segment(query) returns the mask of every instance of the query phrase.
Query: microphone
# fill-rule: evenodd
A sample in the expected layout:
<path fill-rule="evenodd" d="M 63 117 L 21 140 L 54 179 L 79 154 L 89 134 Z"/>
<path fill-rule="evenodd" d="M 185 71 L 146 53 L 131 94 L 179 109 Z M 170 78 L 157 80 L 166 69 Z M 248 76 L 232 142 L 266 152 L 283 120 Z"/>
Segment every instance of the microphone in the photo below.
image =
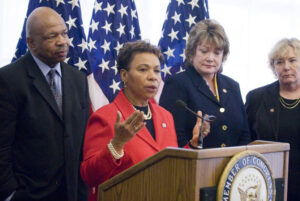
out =
<path fill-rule="evenodd" d="M 192 110 L 188 107 L 187 106 L 185 102 L 179 99 L 176 101 L 176 105 L 179 107 L 181 107 L 185 109 L 190 112 L 197 117 L 199 117 L 202 121 L 201 127 L 200 128 L 200 132 L 198 140 L 198 144 L 196 148 L 199 149 L 203 149 L 203 135 L 202 137 L 203 127 L 204 121 L 211 122 L 215 121 L 216 119 L 217 118 L 213 115 L 208 115 L 205 117 L 201 116 Z"/>
<path fill-rule="evenodd" d="M 189 108 L 187 106 L 185 102 L 179 99 L 176 101 L 176 105 L 179 107 L 185 108 L 187 110 L 196 116 L 205 121 L 212 122 L 216 120 L 216 117 L 213 115 L 208 115 L 205 117 L 203 117 L 199 115 L 195 112 Z"/>

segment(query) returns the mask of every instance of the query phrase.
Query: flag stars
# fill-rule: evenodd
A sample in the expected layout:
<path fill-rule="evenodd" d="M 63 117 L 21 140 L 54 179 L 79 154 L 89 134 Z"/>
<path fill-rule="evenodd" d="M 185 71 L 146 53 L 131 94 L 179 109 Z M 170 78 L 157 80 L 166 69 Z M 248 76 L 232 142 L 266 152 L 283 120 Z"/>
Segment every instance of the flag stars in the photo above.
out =
<path fill-rule="evenodd" d="M 178 8 L 182 3 L 184 6 L 184 3 L 185 5 L 184 0 L 176 0 L 178 4 Z"/>
<path fill-rule="evenodd" d="M 184 49 L 182 54 L 179 55 L 183 58 L 183 60 L 184 62 L 186 58 L 185 53 L 185 49 Z"/>
<path fill-rule="evenodd" d="M 117 42 L 117 46 L 114 48 L 116 51 L 118 56 L 119 51 L 123 46 L 123 44 L 120 44 L 118 40 Z"/>
<path fill-rule="evenodd" d="M 102 59 L 102 63 L 98 65 L 98 66 L 102 68 L 102 72 L 103 74 L 105 70 L 109 70 L 108 63 L 109 65 L 109 61 L 104 61 L 106 60 Z"/>
<path fill-rule="evenodd" d="M 97 49 L 95 45 L 96 41 L 97 40 L 92 40 L 92 38 L 90 38 L 88 44 L 89 50 L 92 51 L 93 49 Z"/>
<path fill-rule="evenodd" d="M 123 23 L 120 23 L 120 27 L 116 30 L 119 32 L 119 37 L 123 36 L 121 35 L 124 34 L 125 36 L 125 30 L 124 32 L 125 27 L 126 26 L 121 24 Z"/>
<path fill-rule="evenodd" d="M 87 70 L 86 65 L 85 67 L 85 62 L 86 64 L 87 60 L 83 60 L 83 62 L 79 56 L 79 60 L 78 63 L 73 64 L 78 67 L 78 70 L 85 69 L 83 70 Z"/>
<path fill-rule="evenodd" d="M 174 24 L 175 26 L 178 21 L 180 23 L 181 22 L 180 18 L 181 14 L 177 14 L 176 10 L 174 14 L 171 18 L 174 20 Z"/>
<path fill-rule="evenodd" d="M 69 38 L 69 45 L 74 48 L 73 41 L 74 38 L 72 37 L 73 38 Z"/>
<path fill-rule="evenodd" d="M 104 44 L 100 47 L 103 48 L 104 52 L 105 55 L 106 51 L 107 51 L 111 48 L 109 47 L 111 43 L 112 42 L 106 42 L 108 41 L 104 40 Z"/>
<path fill-rule="evenodd" d="M 56 0 L 56 7 L 58 7 L 60 3 L 65 4 L 64 0 Z"/>
<path fill-rule="evenodd" d="M 175 57 L 173 53 L 175 50 L 176 49 L 170 49 L 170 47 L 168 47 L 168 50 L 163 53 L 167 55 L 167 59 L 169 59 L 171 57 Z"/>
<path fill-rule="evenodd" d="M 137 19 L 137 10 L 131 10 L 131 13 L 132 19 L 135 18 Z"/>
<path fill-rule="evenodd" d="M 121 83 L 119 82 L 115 82 L 114 78 L 112 81 L 113 81 L 112 85 L 108 86 L 113 89 L 113 94 L 115 94 L 115 92 L 120 90 L 119 84 Z"/>
<path fill-rule="evenodd" d="M 113 69 L 116 76 L 118 71 L 117 66 L 117 62 L 115 60 L 114 66 L 111 67 L 111 69 Z"/>
<path fill-rule="evenodd" d="M 68 31 L 67 43 L 69 47 L 69 52 L 67 56 L 64 60 L 67 63 L 73 65 L 74 69 L 78 69 L 83 71 L 83 69 L 87 70 L 89 61 L 87 60 L 88 46 L 87 42 L 84 37 L 84 31 L 82 25 L 81 14 L 77 11 L 79 11 L 80 4 L 79 0 L 35 0 L 36 4 L 29 4 L 28 11 L 35 9 L 36 7 L 48 5 L 50 7 L 56 10 L 61 18 L 63 18 Z M 16 55 L 17 59 L 23 54 L 24 54 L 26 50 L 25 44 L 26 44 L 25 38 L 26 38 L 24 33 L 22 41 L 18 44 L 19 50 Z M 38 5 L 38 2 L 42 3 L 42 5 Z M 98 29 L 102 29 L 99 26 Z M 28 16 L 25 17 L 28 19 Z M 95 46 L 90 46 L 93 47 Z"/>
<path fill-rule="evenodd" d="M 161 70 L 164 74 L 164 78 L 165 77 L 168 75 L 172 75 L 170 71 L 171 67 L 169 67 L 166 65 L 163 66 L 165 67 Z"/>
<path fill-rule="evenodd" d="M 82 43 L 78 45 L 78 46 L 82 48 L 82 52 L 83 54 L 84 50 L 88 49 L 88 46 L 86 41 L 82 38 Z"/>
<path fill-rule="evenodd" d="M 118 11 L 121 15 L 121 17 L 122 19 L 124 14 L 127 15 L 127 11 L 126 11 L 128 7 L 129 6 L 125 6 L 125 8 L 121 3 L 121 7 Z"/>
<path fill-rule="evenodd" d="M 172 27 L 171 33 L 167 35 L 171 38 L 171 42 L 173 42 L 174 39 L 177 39 L 178 41 L 177 33 L 178 35 L 178 31 L 175 32 Z"/>
<path fill-rule="evenodd" d="M 132 39 L 135 35 L 134 30 L 135 32 L 133 25 L 130 31 L 131 37 Z"/>
<path fill-rule="evenodd" d="M 204 5 L 205 13 L 208 13 L 208 6 L 206 2 L 207 1 L 203 1 Z M 206 17 L 205 16 L 205 18 L 206 18 Z"/>
<path fill-rule="evenodd" d="M 107 12 L 108 18 L 111 13 L 114 14 L 115 14 L 114 9 L 115 5 L 110 5 L 108 1 L 107 3 L 107 7 L 102 10 L 105 10 Z"/>
<path fill-rule="evenodd" d="M 97 30 L 98 30 L 98 26 L 99 22 L 95 22 L 92 18 L 92 21 L 89 27 L 92 29 L 92 35 L 96 29 Z"/>
<path fill-rule="evenodd" d="M 163 28 L 160 34 L 161 38 L 164 36 L 164 30 Z"/>
<path fill-rule="evenodd" d="M 185 70 L 184 68 L 180 66 L 180 69 L 176 74 L 186 71 Z"/>
<path fill-rule="evenodd" d="M 193 11 L 194 7 L 198 7 L 199 9 L 198 0 L 192 0 L 187 4 L 189 4 L 193 7 L 192 8 Z"/>
<path fill-rule="evenodd" d="M 94 6 L 94 14 L 98 13 L 97 12 L 102 10 L 102 6 L 103 2 L 97 3 L 99 2 L 95 1 Z"/>
<path fill-rule="evenodd" d="M 185 20 L 189 23 L 189 27 L 190 27 L 194 24 L 196 24 L 196 21 L 195 23 L 196 16 L 193 17 L 190 13 L 189 16 L 189 18 Z"/>
<path fill-rule="evenodd" d="M 187 44 L 187 42 L 189 37 L 189 35 L 187 31 L 185 37 L 183 37 L 183 38 Z"/>
<path fill-rule="evenodd" d="M 68 63 L 70 59 L 70 57 L 68 57 L 63 61 L 66 63 Z"/>
<path fill-rule="evenodd" d="M 72 27 L 77 28 L 76 24 L 75 23 L 75 22 L 77 18 L 72 18 L 70 14 L 69 16 L 69 20 L 65 22 L 68 24 L 68 30 L 71 30 Z"/>
<path fill-rule="evenodd" d="M 106 33 L 107 35 L 109 31 L 112 32 L 111 29 L 111 27 L 112 23 L 108 24 L 107 20 L 106 22 L 105 20 L 105 25 L 101 27 L 104 29 L 105 29 Z"/>
<path fill-rule="evenodd" d="M 73 8 L 77 6 L 79 8 L 78 0 L 72 0 L 67 3 L 72 4 L 72 10 L 75 9 Z"/>
<path fill-rule="evenodd" d="M 18 48 L 16 48 L 15 53 L 13 58 L 17 59 L 17 56 Z"/>

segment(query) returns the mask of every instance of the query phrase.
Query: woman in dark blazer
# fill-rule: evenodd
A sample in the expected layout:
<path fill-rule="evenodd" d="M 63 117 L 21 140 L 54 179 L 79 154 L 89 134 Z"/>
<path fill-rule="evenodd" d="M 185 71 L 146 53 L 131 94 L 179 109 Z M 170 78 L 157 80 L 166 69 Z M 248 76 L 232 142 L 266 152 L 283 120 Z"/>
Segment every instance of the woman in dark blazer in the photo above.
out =
<path fill-rule="evenodd" d="M 253 141 L 257 139 L 285 142 L 291 143 L 290 144 L 289 177 L 288 178 L 288 200 L 299 200 L 300 196 L 299 185 L 300 187 L 300 104 L 300 41 L 294 38 L 292 39 L 282 39 L 274 47 L 269 56 L 269 63 L 271 68 L 278 80 L 278 81 L 257 89 L 250 91 L 247 96 L 246 101 L 246 109 L 248 116 L 248 121 Z"/>
<path fill-rule="evenodd" d="M 229 43 L 223 27 L 213 20 L 203 20 L 198 23 L 191 29 L 185 52 L 188 66 L 186 71 L 175 75 L 171 77 L 165 82 L 160 101 L 160 105 L 164 107 L 173 114 L 178 141 L 179 146 L 184 146 L 192 137 L 193 126 L 197 120 L 193 115 L 181 108 L 176 107 L 176 102 L 179 98 L 186 103 L 188 107 L 195 111 L 200 110 L 204 113 L 216 116 L 216 121 L 211 124 L 211 132 L 204 140 L 204 148 L 221 147 L 228 146 L 243 145 L 250 142 L 250 137 L 248 129 L 247 119 L 240 91 L 239 84 L 230 78 L 220 73 L 222 64 L 226 59 L 229 52 Z"/>

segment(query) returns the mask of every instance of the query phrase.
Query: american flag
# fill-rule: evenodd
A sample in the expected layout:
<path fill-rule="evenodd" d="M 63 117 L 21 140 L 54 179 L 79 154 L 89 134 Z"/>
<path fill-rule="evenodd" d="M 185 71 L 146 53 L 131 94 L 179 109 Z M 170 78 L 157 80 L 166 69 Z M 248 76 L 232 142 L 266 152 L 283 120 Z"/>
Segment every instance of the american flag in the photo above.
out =
<path fill-rule="evenodd" d="M 68 29 L 68 35 L 70 39 L 70 47 L 68 55 L 65 61 L 80 70 L 89 73 L 88 50 L 88 44 L 86 43 L 86 39 L 82 24 L 81 12 L 79 0 L 30 0 L 29 3 L 26 17 L 24 23 L 22 33 L 17 45 L 17 49 L 16 50 L 15 55 L 12 61 L 14 61 L 26 53 L 27 49 L 26 38 L 26 23 L 28 15 L 32 12 L 35 8 L 43 6 L 50 7 L 60 14 L 65 21 Z"/>
<path fill-rule="evenodd" d="M 116 58 L 119 50 L 126 41 L 134 41 L 140 39 L 140 30 L 137 12 L 135 4 L 133 0 L 96 0 L 94 6 L 89 32 L 88 41 L 88 45 L 90 52 L 90 59 L 91 69 L 92 73 L 88 77 L 92 107 L 94 111 L 103 105 L 112 101 L 122 87 L 122 83 L 119 75 L 117 72 Z"/>
<path fill-rule="evenodd" d="M 168 6 L 167 11 L 167 18 L 164 22 L 162 32 L 162 37 L 159 42 L 159 46 L 160 46 L 165 58 L 165 63 L 162 69 L 162 77 L 164 81 L 173 74 L 184 71 L 185 69 L 184 60 L 185 62 L 185 56 L 184 52 L 189 32 L 192 26 L 201 20 L 209 18 L 209 16 L 207 0 L 171 0 Z"/>

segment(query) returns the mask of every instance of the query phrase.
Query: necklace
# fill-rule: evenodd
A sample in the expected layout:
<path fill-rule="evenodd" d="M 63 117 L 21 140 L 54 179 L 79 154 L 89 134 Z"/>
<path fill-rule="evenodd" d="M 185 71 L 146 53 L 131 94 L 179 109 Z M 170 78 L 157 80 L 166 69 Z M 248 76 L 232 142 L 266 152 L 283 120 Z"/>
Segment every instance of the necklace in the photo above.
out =
<path fill-rule="evenodd" d="M 282 106 L 287 109 L 294 109 L 296 106 L 297 108 L 297 106 L 300 102 L 300 98 L 293 102 L 294 103 L 289 103 L 285 102 L 283 98 L 282 99 L 281 95 L 279 99 Z"/>
<path fill-rule="evenodd" d="M 217 78 L 217 74 L 215 74 L 213 79 L 216 93 L 215 97 L 217 98 L 218 102 L 220 102 L 220 98 L 218 90 Z"/>
<path fill-rule="evenodd" d="M 147 110 L 148 110 L 147 114 L 144 114 L 144 119 L 146 120 L 150 120 L 152 117 L 152 113 L 149 105 L 148 103 Z M 137 110 L 135 106 L 133 105 L 132 105 L 135 110 Z"/>

